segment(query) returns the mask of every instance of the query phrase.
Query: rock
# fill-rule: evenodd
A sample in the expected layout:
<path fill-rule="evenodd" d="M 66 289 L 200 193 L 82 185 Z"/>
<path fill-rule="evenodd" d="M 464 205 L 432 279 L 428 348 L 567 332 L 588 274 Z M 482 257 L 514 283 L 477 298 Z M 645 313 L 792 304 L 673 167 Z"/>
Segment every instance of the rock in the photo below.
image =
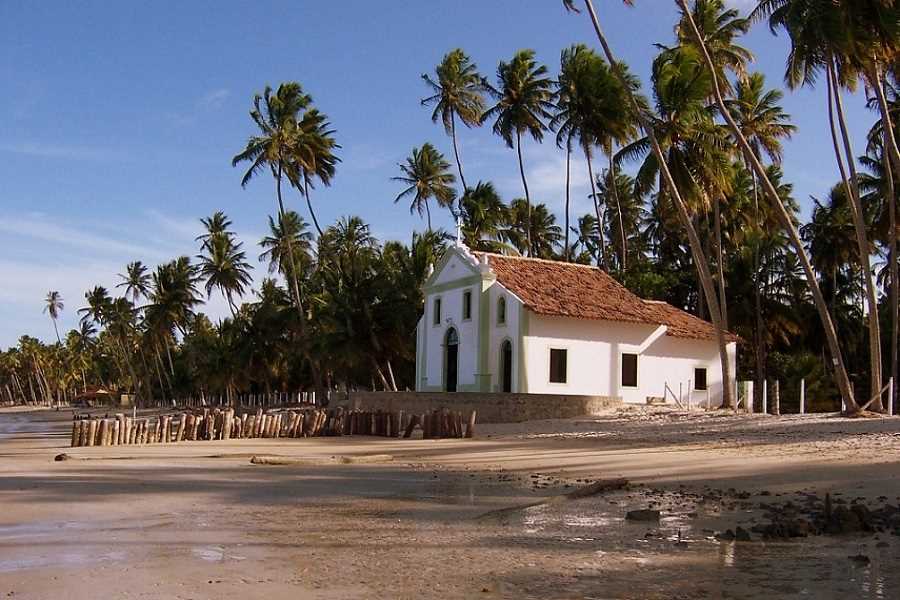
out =
<path fill-rule="evenodd" d="M 751 536 L 749 532 L 742 527 L 738 526 L 735 531 L 735 537 L 736 541 L 741 542 L 751 542 Z"/>
<path fill-rule="evenodd" d="M 62 454 L 59 454 L 54 457 L 54 461 L 58 461 L 57 462 L 69 460 L 73 457 L 65 453 L 60 453 Z"/>
<path fill-rule="evenodd" d="M 652 522 L 650 521 L 658 522 L 660 518 L 660 511 L 651 509 L 639 509 L 626 512 L 626 520 L 644 522 Z"/>
<path fill-rule="evenodd" d="M 735 541 L 735 534 L 730 528 L 724 532 L 716 534 L 716 539 L 723 541 Z"/>
<path fill-rule="evenodd" d="M 861 554 L 856 554 L 858 555 L 848 556 L 848 557 L 853 563 L 859 566 L 868 566 L 871 562 L 868 556 Z"/>

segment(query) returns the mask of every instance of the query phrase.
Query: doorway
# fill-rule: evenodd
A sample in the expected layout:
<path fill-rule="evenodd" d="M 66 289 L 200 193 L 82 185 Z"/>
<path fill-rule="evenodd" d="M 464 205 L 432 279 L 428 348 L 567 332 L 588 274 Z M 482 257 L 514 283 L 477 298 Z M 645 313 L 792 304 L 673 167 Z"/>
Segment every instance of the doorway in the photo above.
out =
<path fill-rule="evenodd" d="M 458 368 L 458 358 L 459 340 L 457 332 L 454 328 L 450 328 L 447 332 L 445 339 L 445 391 L 450 392 L 457 392 Z"/>
<path fill-rule="evenodd" d="M 507 393 L 511 393 L 512 389 L 512 346 L 510 340 L 506 340 L 501 344 L 500 359 L 501 383 L 502 392 Z"/>

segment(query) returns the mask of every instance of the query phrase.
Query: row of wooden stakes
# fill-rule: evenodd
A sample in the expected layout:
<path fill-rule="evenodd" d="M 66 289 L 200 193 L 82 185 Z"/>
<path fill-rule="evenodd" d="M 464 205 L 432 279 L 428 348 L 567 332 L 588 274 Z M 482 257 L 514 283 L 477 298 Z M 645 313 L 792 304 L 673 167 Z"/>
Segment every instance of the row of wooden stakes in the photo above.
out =
<path fill-rule="evenodd" d="M 476 415 L 473 410 L 465 422 L 461 413 L 442 409 L 420 415 L 411 415 L 401 412 L 348 410 L 340 408 L 327 410 L 319 409 L 285 410 L 265 413 L 261 408 L 254 413 L 235 414 L 234 408 L 214 409 L 161 415 L 153 418 L 132 418 L 121 412 L 112 417 L 74 418 L 70 446 L 107 446 L 255 438 L 294 438 L 324 436 L 361 435 L 410 438 L 416 427 L 421 427 L 424 439 L 473 437 Z"/>

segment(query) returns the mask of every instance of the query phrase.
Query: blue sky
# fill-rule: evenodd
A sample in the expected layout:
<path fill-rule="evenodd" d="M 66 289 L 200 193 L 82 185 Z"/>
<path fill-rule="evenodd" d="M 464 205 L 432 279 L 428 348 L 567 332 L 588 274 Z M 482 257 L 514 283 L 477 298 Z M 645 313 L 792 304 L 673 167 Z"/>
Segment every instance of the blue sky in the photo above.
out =
<path fill-rule="evenodd" d="M 49 289 L 60 290 L 66 302 L 60 328 L 74 327 L 85 290 L 96 284 L 114 287 L 127 261 L 139 259 L 153 265 L 181 254 L 196 255 L 200 218 L 220 209 L 227 211 L 254 262 L 274 204 L 271 180 L 263 178 L 243 189 L 229 161 L 253 131 L 248 116 L 251 98 L 267 84 L 299 80 L 336 127 L 342 161 L 332 187 L 315 190 L 313 199 L 323 224 L 352 213 L 367 220 L 378 238 L 406 240 L 424 224 L 403 205 L 392 203 L 400 187 L 389 179 L 412 147 L 430 140 L 451 157 L 450 142 L 419 102 L 426 92 L 419 74 L 430 70 L 453 47 L 463 47 L 492 79 L 498 62 L 522 48 L 533 48 L 555 74 L 561 48 L 578 41 L 596 46 L 586 16 L 566 14 L 559 0 L 351 1 L 327 3 L 294 0 L 282 2 L 195 1 L 110 3 L 105 1 L 0 3 L 0 347 L 12 345 L 23 332 L 50 341 L 54 335 L 41 301 Z M 804 207 L 810 195 L 824 195 L 837 176 L 825 116 L 824 90 L 789 92 L 784 103 L 800 130 L 786 148 L 785 171 Z M 629 10 L 617 0 L 596 0 L 614 51 L 645 79 L 658 42 L 670 42 L 675 15 L 674 1 L 643 0 Z M 492 180 L 506 200 L 521 195 L 515 154 L 485 128 L 459 131 L 462 158 L 468 181 Z M 533 199 L 562 210 L 565 157 L 548 141 L 523 147 Z M 766 73 L 770 85 L 781 85 L 787 40 L 771 36 L 765 25 L 757 25 L 744 42 L 757 54 L 755 68 Z M 857 153 L 863 151 L 863 135 L 874 117 L 856 96 L 847 100 Z M 573 165 L 575 214 L 588 212 L 586 168 L 579 161 Z M 225 303 L 214 295 L 206 309 L 213 317 L 226 315 Z M 306 214 L 298 196 L 288 195 L 288 204 Z M 435 224 L 453 227 L 447 215 L 436 212 Z M 255 270 L 257 281 L 266 271 L 262 265 Z M 731 4 L 745 8 L 752 3 L 735 0 Z"/>

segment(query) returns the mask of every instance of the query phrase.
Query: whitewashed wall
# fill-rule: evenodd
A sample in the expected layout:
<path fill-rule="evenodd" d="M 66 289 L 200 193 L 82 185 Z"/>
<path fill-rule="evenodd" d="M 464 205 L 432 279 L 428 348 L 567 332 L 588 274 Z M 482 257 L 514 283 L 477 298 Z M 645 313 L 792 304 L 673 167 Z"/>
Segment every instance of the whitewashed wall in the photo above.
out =
<path fill-rule="evenodd" d="M 721 366 L 715 342 L 683 339 L 658 334 L 658 326 L 531 315 L 526 339 L 527 393 L 557 393 L 621 397 L 626 402 L 645 403 L 648 396 L 663 396 L 666 382 L 677 394 L 680 381 L 686 398 L 688 382 L 693 380 L 695 367 L 706 367 L 710 398 L 713 404 L 721 402 L 722 388 Z M 567 350 L 567 382 L 563 384 L 549 382 L 549 357 L 551 348 L 563 348 Z M 622 353 L 638 353 L 638 388 L 627 388 L 620 385 Z M 706 400 L 706 392 L 696 391 L 694 401 Z M 729 349 L 732 366 L 735 360 L 735 349 L 732 343 Z"/>

